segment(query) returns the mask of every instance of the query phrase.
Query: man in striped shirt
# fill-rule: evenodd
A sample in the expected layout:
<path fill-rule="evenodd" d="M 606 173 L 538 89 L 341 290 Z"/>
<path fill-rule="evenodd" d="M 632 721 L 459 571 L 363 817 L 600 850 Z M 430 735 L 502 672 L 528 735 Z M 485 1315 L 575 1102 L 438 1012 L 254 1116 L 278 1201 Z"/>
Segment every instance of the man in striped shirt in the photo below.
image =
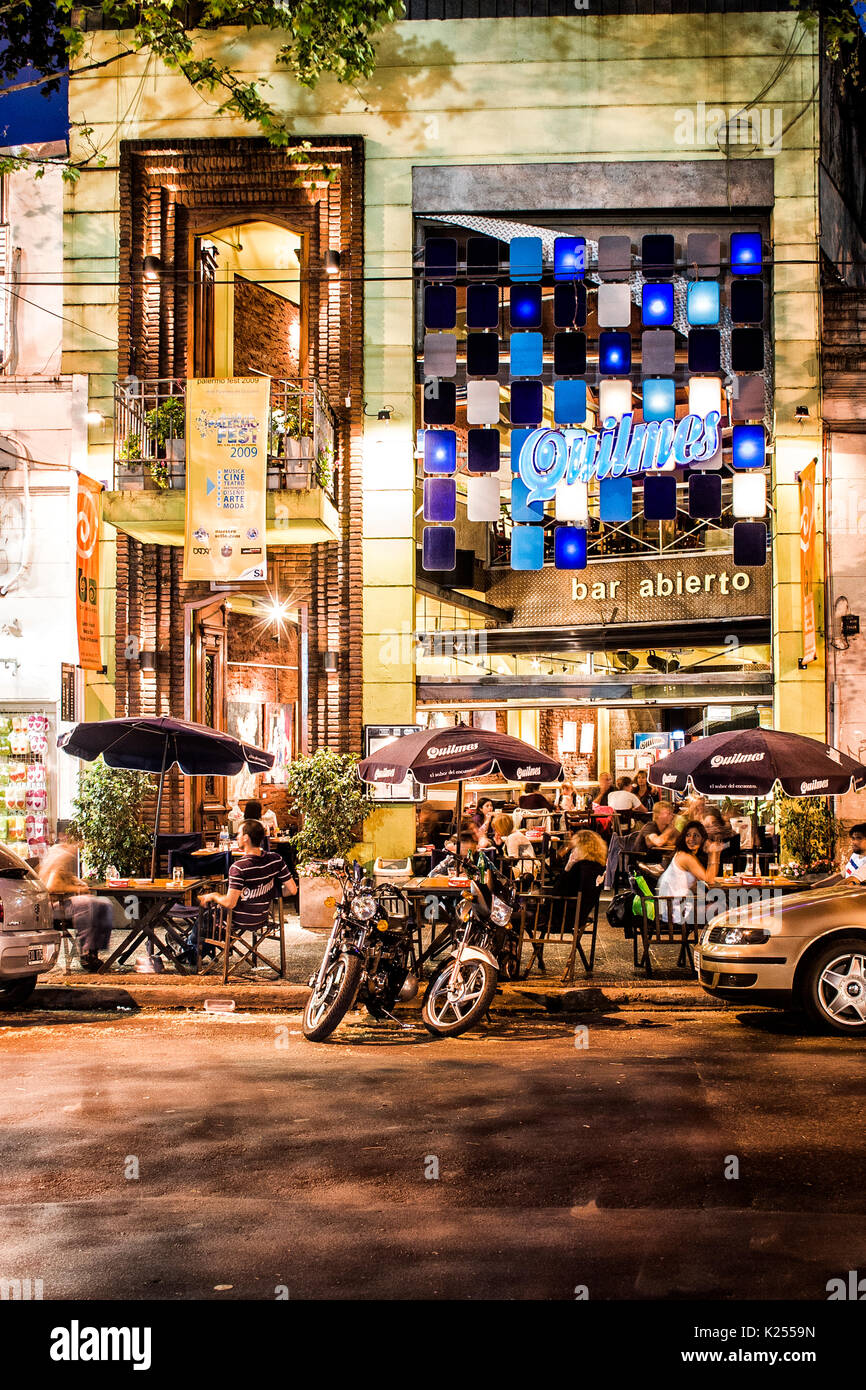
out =
<path fill-rule="evenodd" d="M 224 908 L 233 910 L 233 933 L 262 930 L 267 921 L 271 902 L 281 894 L 286 896 L 297 891 L 298 887 L 281 856 L 263 848 L 266 833 L 260 821 L 245 821 L 238 832 L 238 845 L 244 856 L 232 862 L 228 879 L 228 891 L 223 894 L 211 892 L 201 895 L 199 901 L 203 904 L 214 903 Z"/>

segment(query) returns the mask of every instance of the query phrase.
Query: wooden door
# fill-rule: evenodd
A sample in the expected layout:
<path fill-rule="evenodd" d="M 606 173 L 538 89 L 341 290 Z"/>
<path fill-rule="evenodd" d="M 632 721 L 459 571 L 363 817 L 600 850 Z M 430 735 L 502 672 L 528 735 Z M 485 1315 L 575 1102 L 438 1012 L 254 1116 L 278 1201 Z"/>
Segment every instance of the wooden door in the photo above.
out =
<path fill-rule="evenodd" d="M 215 247 L 197 236 L 194 243 L 193 332 L 193 375 L 197 377 L 213 377 L 215 368 L 215 276 L 217 257 Z"/>
<path fill-rule="evenodd" d="M 193 634 L 193 660 L 192 719 L 215 730 L 224 730 L 226 722 L 226 678 L 227 638 L 225 597 L 195 611 Z M 215 835 L 226 824 L 228 807 L 226 798 L 227 778 L 220 776 L 204 776 L 193 779 L 192 797 L 193 825 L 209 836 Z"/>

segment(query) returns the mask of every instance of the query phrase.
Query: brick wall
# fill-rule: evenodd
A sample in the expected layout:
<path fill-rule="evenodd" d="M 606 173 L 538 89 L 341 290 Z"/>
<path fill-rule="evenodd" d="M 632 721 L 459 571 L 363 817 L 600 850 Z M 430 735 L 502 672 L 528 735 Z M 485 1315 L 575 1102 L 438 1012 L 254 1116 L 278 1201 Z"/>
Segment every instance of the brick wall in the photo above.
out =
<path fill-rule="evenodd" d="M 193 237 L 234 221 L 271 219 L 303 236 L 302 280 L 306 297 L 305 372 L 323 388 L 337 419 L 337 497 L 342 539 L 337 543 L 269 550 L 269 587 L 294 606 L 307 606 L 309 644 L 308 745 L 361 751 L 362 554 L 361 493 L 363 297 L 363 145 L 357 137 L 311 140 L 312 153 L 335 172 L 329 180 L 313 165 L 293 167 L 290 157 L 255 139 L 123 143 L 120 176 L 120 232 L 119 373 L 153 377 L 185 377 L 191 372 L 190 335 L 189 245 Z M 183 714 L 188 680 L 184 605 L 210 596 L 207 584 L 183 584 L 181 548 L 145 545 L 118 534 L 116 713 Z M 241 289 L 250 310 L 235 341 L 236 360 L 252 366 L 261 338 L 261 297 Z M 140 635 L 143 647 L 159 653 L 155 677 L 123 659 L 127 633 Z M 189 817 L 188 787 L 175 777 L 165 829 L 183 828 Z M 164 271 L 157 281 L 145 281 L 140 269 L 145 255 L 159 255 Z M 341 274 L 328 278 L 323 269 L 324 251 L 330 247 L 341 252 Z M 324 651 L 339 651 L 339 671 L 330 675 L 321 669 Z M 280 376 L 281 366 L 262 360 L 260 369 Z"/>
<path fill-rule="evenodd" d="M 563 764 L 565 780 L 595 780 L 597 776 L 597 733 L 594 740 L 593 751 L 591 755 L 560 753 L 559 745 L 562 737 L 564 721 L 569 720 L 578 724 L 578 747 L 581 723 L 596 723 L 596 717 L 593 711 L 583 708 L 553 708 L 540 711 L 539 728 L 541 749 L 554 757 L 560 758 Z"/>
<path fill-rule="evenodd" d="M 239 376 L 262 372 L 281 379 L 296 379 L 300 373 L 299 346 L 299 309 L 292 301 L 237 274 L 234 278 L 234 373 Z"/>

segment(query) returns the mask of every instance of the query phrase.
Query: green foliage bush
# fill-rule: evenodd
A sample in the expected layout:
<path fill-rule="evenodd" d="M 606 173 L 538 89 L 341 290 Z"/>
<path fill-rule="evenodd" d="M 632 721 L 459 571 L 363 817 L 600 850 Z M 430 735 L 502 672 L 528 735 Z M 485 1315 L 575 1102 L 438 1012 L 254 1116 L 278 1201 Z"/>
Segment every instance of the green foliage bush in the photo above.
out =
<path fill-rule="evenodd" d="M 783 863 L 798 862 L 808 869 L 828 869 L 834 865 L 840 826 L 826 801 L 819 797 L 804 797 L 790 798 L 780 792 L 777 799 L 777 820 L 780 836 L 780 856 Z"/>
<path fill-rule="evenodd" d="M 144 803 L 154 790 L 153 780 L 147 773 L 109 768 L 100 758 L 80 771 L 78 793 L 73 805 L 75 818 L 69 832 L 81 842 L 88 872 L 104 879 L 108 868 L 113 865 L 123 876 L 139 874 L 146 865 L 152 844 L 152 835 L 144 820 Z"/>
<path fill-rule="evenodd" d="M 288 790 L 303 818 L 303 826 L 296 839 L 298 860 L 301 865 L 347 855 L 357 841 L 359 824 L 369 809 L 369 801 L 357 772 L 358 758 L 352 754 L 340 754 L 328 749 L 319 749 L 315 754 L 297 759 L 289 768 L 287 780 Z"/>

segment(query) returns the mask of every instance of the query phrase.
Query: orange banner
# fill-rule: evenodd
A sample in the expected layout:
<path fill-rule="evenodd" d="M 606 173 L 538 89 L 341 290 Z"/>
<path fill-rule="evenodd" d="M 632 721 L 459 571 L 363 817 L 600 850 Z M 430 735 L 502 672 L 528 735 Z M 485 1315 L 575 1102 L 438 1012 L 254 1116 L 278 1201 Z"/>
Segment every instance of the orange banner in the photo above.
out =
<path fill-rule="evenodd" d="M 816 460 L 812 460 L 799 474 L 800 516 L 800 542 L 803 657 L 804 664 L 817 661 L 816 613 L 814 588 L 815 582 L 815 552 L 816 530 L 815 503 L 815 480 Z"/>
<path fill-rule="evenodd" d="M 99 598 L 98 582 L 99 576 L 99 548 L 98 544 L 101 512 L 101 484 L 85 475 L 79 474 L 78 485 L 76 539 L 76 609 L 79 655 L 79 665 L 86 670 L 101 670 L 103 664 L 100 651 Z"/>

